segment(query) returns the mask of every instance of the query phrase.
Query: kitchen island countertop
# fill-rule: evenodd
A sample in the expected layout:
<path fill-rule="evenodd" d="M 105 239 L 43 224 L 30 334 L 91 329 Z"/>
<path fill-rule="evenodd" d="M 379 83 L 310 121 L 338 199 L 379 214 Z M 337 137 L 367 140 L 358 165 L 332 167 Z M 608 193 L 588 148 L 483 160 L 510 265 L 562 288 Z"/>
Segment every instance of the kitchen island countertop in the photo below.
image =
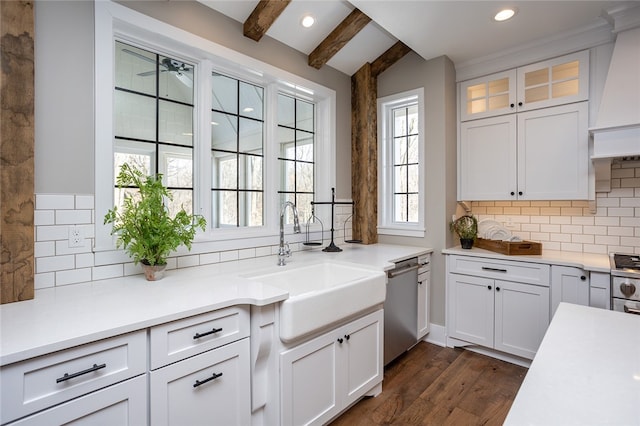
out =
<path fill-rule="evenodd" d="M 640 425 L 640 316 L 571 304 L 561 303 L 544 338 L 506 419 L 505 425 Z"/>
<path fill-rule="evenodd" d="M 285 300 L 289 296 L 287 291 L 242 277 L 254 271 L 278 268 L 275 255 L 187 268 L 168 270 L 162 280 L 153 282 L 146 281 L 143 274 L 37 290 L 34 299 L 0 305 L 0 366 L 40 355 L 199 314 L 240 304 L 263 306 Z M 381 270 L 393 269 L 393 262 L 432 252 L 431 249 L 408 246 L 376 244 L 372 245 L 351 245 L 339 253 L 326 253 L 319 250 L 296 251 L 287 261 L 287 265 L 330 260 L 355 263 Z"/>

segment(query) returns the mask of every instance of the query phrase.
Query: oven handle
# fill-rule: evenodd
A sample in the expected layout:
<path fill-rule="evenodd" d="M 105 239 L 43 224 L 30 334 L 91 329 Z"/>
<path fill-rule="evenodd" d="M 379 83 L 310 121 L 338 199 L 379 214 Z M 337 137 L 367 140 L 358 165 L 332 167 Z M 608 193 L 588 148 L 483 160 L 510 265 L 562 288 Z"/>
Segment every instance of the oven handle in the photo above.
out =
<path fill-rule="evenodd" d="M 628 306 L 624 305 L 623 308 L 625 313 L 635 314 L 636 315 L 640 315 L 640 309 L 629 308 Z"/>

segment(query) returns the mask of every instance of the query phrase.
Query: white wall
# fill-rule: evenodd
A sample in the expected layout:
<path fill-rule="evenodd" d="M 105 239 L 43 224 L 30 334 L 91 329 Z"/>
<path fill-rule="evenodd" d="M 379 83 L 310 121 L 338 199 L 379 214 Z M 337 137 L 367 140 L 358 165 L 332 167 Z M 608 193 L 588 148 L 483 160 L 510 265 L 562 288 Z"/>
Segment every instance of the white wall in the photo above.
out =
<path fill-rule="evenodd" d="M 451 234 L 448 230 L 448 222 L 456 209 L 456 95 L 455 72 L 452 61 L 444 56 L 426 61 L 414 53 L 410 53 L 378 77 L 378 96 L 383 97 L 424 86 L 425 111 L 424 122 L 426 151 L 425 176 L 426 199 L 425 219 L 426 233 L 424 238 L 379 236 L 380 243 L 394 243 L 434 248 L 431 266 L 432 281 L 430 310 L 432 323 L 444 325 L 445 317 L 445 262 L 441 250 L 454 244 Z"/>

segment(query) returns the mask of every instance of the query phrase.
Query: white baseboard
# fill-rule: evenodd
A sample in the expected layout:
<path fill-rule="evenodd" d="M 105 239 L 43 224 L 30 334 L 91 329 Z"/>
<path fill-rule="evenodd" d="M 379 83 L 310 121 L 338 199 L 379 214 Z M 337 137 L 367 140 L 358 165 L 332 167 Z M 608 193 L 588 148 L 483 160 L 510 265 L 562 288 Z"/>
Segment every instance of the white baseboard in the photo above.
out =
<path fill-rule="evenodd" d="M 429 326 L 429 332 L 423 339 L 424 341 L 444 347 L 446 346 L 446 328 L 441 325 L 431 323 Z"/>

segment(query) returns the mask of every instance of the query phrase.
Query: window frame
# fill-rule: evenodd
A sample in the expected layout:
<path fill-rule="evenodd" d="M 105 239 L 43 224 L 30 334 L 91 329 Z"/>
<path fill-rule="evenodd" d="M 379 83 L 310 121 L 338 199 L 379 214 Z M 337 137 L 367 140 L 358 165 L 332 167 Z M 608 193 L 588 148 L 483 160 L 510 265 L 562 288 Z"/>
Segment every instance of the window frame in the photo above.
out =
<path fill-rule="evenodd" d="M 265 122 L 264 141 L 274 141 L 276 129 L 277 93 L 280 92 L 313 102 L 316 107 L 316 162 L 322 165 L 323 174 L 314 174 L 316 194 L 328 193 L 335 184 L 335 139 L 336 92 L 331 89 L 148 16 L 111 1 L 95 3 L 95 52 L 111 52 L 111 54 L 95 54 L 95 252 L 115 251 L 115 239 L 110 235 L 111 227 L 102 223 L 102 217 L 113 205 L 113 185 L 114 179 L 113 162 L 103 160 L 113 157 L 113 125 L 114 49 L 115 39 L 149 50 L 181 59 L 194 65 L 195 109 L 194 128 L 194 213 L 201 214 L 207 218 L 211 216 L 211 202 L 210 149 L 210 106 L 206 94 L 211 92 L 210 74 L 215 71 L 264 87 Z M 279 171 L 275 143 L 264 143 L 264 225 L 260 227 L 225 229 L 210 229 L 197 234 L 191 254 L 277 244 L 280 204 L 277 192 Z M 114 260 L 127 261 L 126 254 L 121 249 L 116 256 L 108 254 L 96 259 L 96 264 L 108 263 Z"/>
<path fill-rule="evenodd" d="M 414 237 L 425 237 L 425 163 L 424 106 L 424 87 L 412 90 L 384 97 L 377 99 L 378 121 L 378 224 L 377 230 L 378 234 Z M 418 163 L 419 169 L 418 176 L 418 222 L 394 222 L 394 188 L 393 133 L 393 112 L 396 108 L 417 104 L 419 121 L 418 126 Z"/>

